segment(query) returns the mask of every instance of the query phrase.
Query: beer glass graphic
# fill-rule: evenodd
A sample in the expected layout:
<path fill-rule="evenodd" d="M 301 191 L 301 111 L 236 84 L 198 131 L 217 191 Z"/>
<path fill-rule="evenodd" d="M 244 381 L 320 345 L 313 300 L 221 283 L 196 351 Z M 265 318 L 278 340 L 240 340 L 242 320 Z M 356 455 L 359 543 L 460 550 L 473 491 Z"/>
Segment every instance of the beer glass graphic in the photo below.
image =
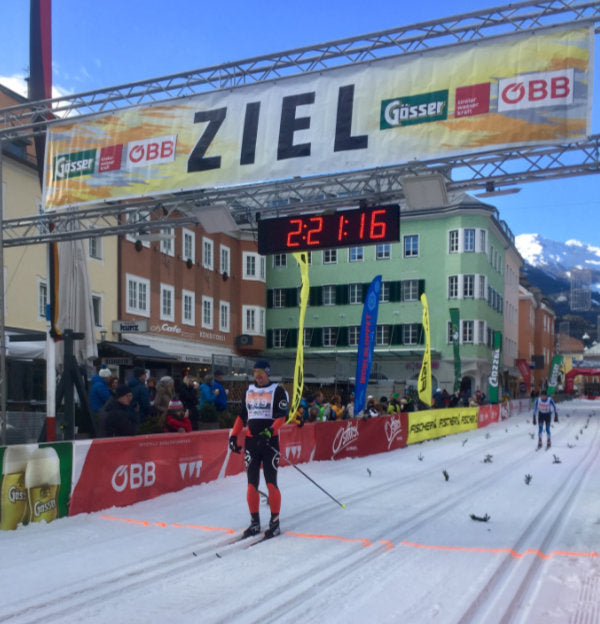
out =
<path fill-rule="evenodd" d="M 25 475 L 25 486 L 27 490 L 29 509 L 29 522 L 52 521 L 58 517 L 58 494 L 60 487 L 60 461 L 56 450 L 51 447 L 44 447 L 33 450 L 27 464 Z"/>
<path fill-rule="evenodd" d="M 25 475 L 27 463 L 32 451 L 30 446 L 25 445 L 7 446 L 3 455 L 2 471 L 2 482 L 0 488 L 0 530 L 7 530 L 16 529 L 20 523 L 27 523 L 29 519 L 27 492 L 25 482 Z"/>

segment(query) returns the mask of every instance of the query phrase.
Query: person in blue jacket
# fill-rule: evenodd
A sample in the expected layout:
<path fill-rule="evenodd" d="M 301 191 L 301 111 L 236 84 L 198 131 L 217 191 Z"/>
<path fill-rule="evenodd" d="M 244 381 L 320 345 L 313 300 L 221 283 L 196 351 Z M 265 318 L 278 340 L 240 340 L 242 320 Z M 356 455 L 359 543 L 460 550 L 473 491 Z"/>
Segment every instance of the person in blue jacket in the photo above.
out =
<path fill-rule="evenodd" d="M 542 447 L 542 438 L 544 425 L 545 425 L 547 438 L 547 448 L 551 448 L 551 436 L 550 427 L 552 410 L 554 413 L 554 421 L 558 423 L 558 417 L 556 405 L 551 397 L 548 397 L 546 390 L 541 390 L 540 395 L 534 402 L 533 413 L 533 424 L 536 425 L 536 416 L 539 423 L 538 436 L 538 449 Z"/>
<path fill-rule="evenodd" d="M 91 384 L 89 396 L 91 410 L 96 416 L 111 397 L 109 386 L 113 376 L 109 368 L 103 366 L 95 376 L 91 380 Z"/>

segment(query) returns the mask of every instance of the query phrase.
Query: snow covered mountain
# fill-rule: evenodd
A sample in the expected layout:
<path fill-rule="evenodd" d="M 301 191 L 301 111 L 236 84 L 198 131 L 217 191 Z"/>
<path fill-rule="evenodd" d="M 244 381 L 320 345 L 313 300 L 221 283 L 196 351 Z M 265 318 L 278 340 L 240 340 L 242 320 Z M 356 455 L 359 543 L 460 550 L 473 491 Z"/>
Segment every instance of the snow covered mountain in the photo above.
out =
<path fill-rule="evenodd" d="M 537 234 L 523 234 L 516 236 L 515 242 L 517 249 L 525 261 L 523 272 L 530 284 L 539 288 L 552 303 L 559 318 L 572 313 L 585 317 L 589 321 L 595 323 L 600 310 L 600 248 L 574 239 L 563 242 L 559 242 L 544 238 Z M 572 269 L 586 269 L 590 271 L 591 308 L 589 312 L 574 312 L 570 311 L 571 273 Z"/>

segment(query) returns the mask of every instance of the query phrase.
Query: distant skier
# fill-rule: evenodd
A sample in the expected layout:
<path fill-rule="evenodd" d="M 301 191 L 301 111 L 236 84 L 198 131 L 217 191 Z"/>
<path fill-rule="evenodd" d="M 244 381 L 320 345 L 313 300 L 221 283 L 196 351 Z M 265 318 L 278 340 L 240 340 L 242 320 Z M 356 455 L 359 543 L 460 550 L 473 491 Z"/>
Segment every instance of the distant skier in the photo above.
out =
<path fill-rule="evenodd" d="M 558 417 L 556 405 L 551 397 L 548 397 L 546 390 L 542 390 L 539 397 L 535 400 L 533 408 L 533 424 L 536 425 L 536 415 L 539 422 L 538 443 L 538 449 L 542 447 L 542 438 L 544 423 L 546 427 L 547 441 L 547 448 L 551 448 L 551 434 L 550 430 L 551 418 L 552 409 L 554 412 L 554 422 L 558 422 Z"/>

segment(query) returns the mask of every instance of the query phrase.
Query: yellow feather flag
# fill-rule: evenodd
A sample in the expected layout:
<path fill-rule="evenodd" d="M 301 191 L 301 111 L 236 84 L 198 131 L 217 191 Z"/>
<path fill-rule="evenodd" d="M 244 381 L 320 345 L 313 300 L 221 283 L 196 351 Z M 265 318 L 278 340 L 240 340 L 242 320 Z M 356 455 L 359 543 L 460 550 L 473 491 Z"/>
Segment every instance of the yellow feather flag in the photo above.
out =
<path fill-rule="evenodd" d="M 293 384 L 292 401 L 290 405 L 287 422 L 291 422 L 300 404 L 303 392 L 303 388 L 304 372 L 303 374 L 304 360 L 303 346 L 304 340 L 304 323 L 309 297 L 308 252 L 294 252 L 293 255 L 299 264 L 301 275 L 301 282 L 298 329 L 297 353 L 296 358 Z"/>
<path fill-rule="evenodd" d="M 429 313 L 427 299 L 424 292 L 420 298 L 423 308 L 422 324 L 425 337 L 425 347 L 422 364 L 418 379 L 418 391 L 419 399 L 424 403 L 431 406 L 432 402 L 431 356 L 430 349 L 430 332 Z"/>

